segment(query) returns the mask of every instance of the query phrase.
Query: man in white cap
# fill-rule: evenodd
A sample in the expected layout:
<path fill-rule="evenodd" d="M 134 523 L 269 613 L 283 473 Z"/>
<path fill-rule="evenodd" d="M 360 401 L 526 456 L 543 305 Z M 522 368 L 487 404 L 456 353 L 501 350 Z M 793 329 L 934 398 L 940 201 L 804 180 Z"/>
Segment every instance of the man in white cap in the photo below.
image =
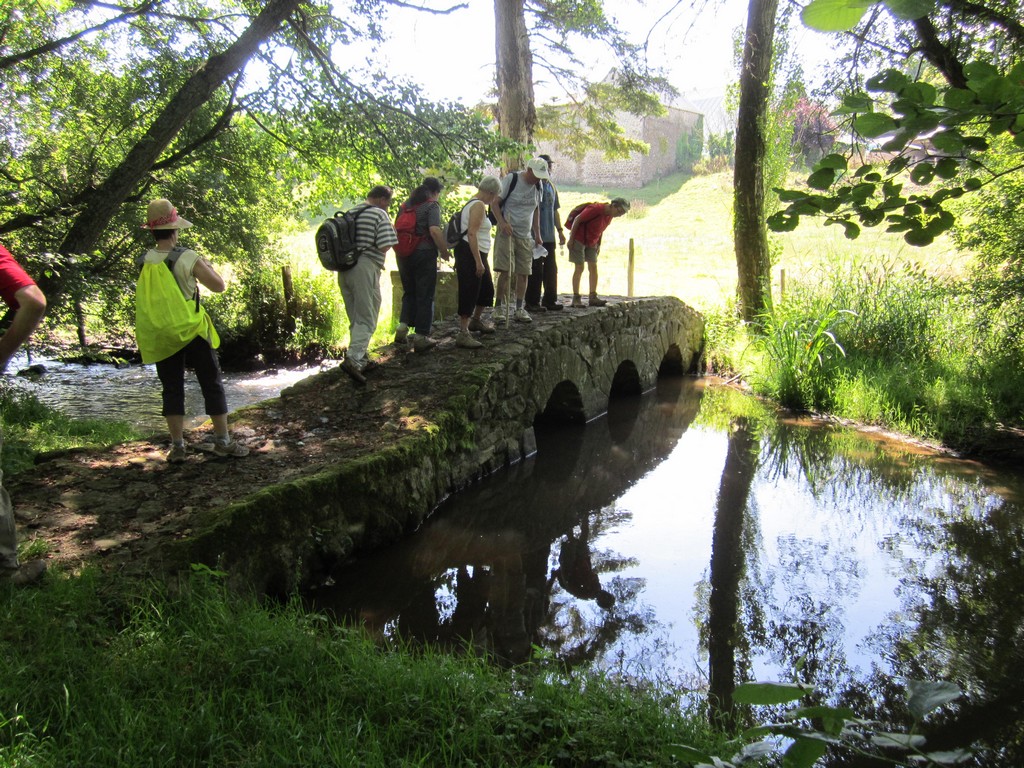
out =
<path fill-rule="evenodd" d="M 518 322 L 533 322 L 525 307 L 525 296 L 529 277 L 532 271 L 534 247 L 542 247 L 539 214 L 541 196 L 540 181 L 548 178 L 548 164 L 540 157 L 529 160 L 524 171 L 512 172 L 503 177 L 499 204 L 491 206 L 497 220 L 498 233 L 494 253 L 494 269 L 498 276 L 496 288 L 497 300 L 492 318 L 498 323 L 504 323 L 510 308 L 501 305 L 509 301 L 510 274 L 515 276 L 515 310 L 511 317 Z"/>

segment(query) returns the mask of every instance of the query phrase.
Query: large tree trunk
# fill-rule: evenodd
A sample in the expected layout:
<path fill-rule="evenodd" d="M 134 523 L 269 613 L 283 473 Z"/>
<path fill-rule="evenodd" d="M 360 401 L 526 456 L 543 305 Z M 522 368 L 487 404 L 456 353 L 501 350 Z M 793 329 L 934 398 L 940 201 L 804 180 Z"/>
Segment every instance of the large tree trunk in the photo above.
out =
<path fill-rule="evenodd" d="M 741 74 L 734 177 L 734 243 L 738 273 L 738 297 L 743 320 L 750 322 L 764 311 L 769 293 L 771 268 L 765 219 L 764 160 L 766 152 L 764 126 L 768 105 L 773 39 L 778 0 L 750 0 Z"/>
<path fill-rule="evenodd" d="M 495 13 L 496 73 L 496 85 L 498 94 L 497 119 L 501 135 L 525 144 L 531 143 L 536 120 L 532 68 L 532 56 L 525 19 L 523 0 L 494 0 Z"/>
<path fill-rule="evenodd" d="M 305 0 L 270 0 L 239 38 L 221 53 L 213 56 L 187 80 L 155 119 L 146 133 L 88 199 L 86 205 L 80 210 L 58 250 L 64 254 L 86 253 L 93 249 L 113 216 L 200 106 L 232 75 L 242 67 L 262 43 L 276 31 L 287 18 Z M 61 293 L 61 285 L 56 278 L 40 279 L 40 288 L 50 296 Z"/>

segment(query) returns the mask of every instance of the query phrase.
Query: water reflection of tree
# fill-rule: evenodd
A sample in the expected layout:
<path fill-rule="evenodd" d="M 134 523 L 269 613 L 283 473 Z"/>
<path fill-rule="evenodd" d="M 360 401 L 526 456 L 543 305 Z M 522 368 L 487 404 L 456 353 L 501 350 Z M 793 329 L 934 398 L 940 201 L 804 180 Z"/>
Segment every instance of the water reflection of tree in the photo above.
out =
<path fill-rule="evenodd" d="M 930 574 L 906 559 L 904 617 L 895 617 L 875 635 L 874 642 L 887 650 L 893 668 L 887 673 L 878 670 L 869 683 L 883 694 L 891 694 L 887 681 L 892 674 L 902 679 L 947 679 L 959 685 L 966 696 L 929 726 L 929 743 L 943 749 L 967 745 L 977 740 L 992 749 L 987 759 L 997 765 L 1024 765 L 1024 596 L 1024 520 L 1019 507 L 1008 502 L 986 506 L 981 499 L 950 509 L 920 509 L 904 522 L 904 530 L 920 551 L 938 559 L 938 565 Z M 899 695 L 881 695 L 878 716 L 898 722 L 907 717 Z"/>
<path fill-rule="evenodd" d="M 732 694 L 737 681 L 736 654 L 746 633 L 740 627 L 740 584 L 745 568 L 745 553 L 742 545 L 745 513 L 757 466 L 756 435 L 747 418 L 737 418 L 728 432 L 728 448 L 717 499 L 710 568 L 710 590 L 707 629 L 707 644 L 709 656 L 709 703 L 712 719 L 728 726 L 736 724 Z"/>
<path fill-rule="evenodd" d="M 993 505 L 991 491 L 976 478 L 944 470 L 942 461 L 910 450 L 892 452 L 854 432 L 830 430 L 800 430 L 799 444 L 786 443 L 789 431 L 784 424 L 767 435 L 764 462 L 781 477 L 789 465 L 804 475 L 816 498 L 843 511 L 848 525 L 871 526 L 871 516 L 887 513 L 899 523 L 903 536 L 877 539 L 900 573 L 903 607 L 880 626 L 869 641 L 879 659 L 888 660 L 889 667 L 875 666 L 865 679 L 849 666 L 843 652 L 841 607 L 859 588 L 858 559 L 842 551 L 842 537 L 811 550 L 802 542 L 780 543 L 780 560 L 772 569 L 784 589 L 763 585 L 754 601 L 767 617 L 763 635 L 751 634 L 751 643 L 771 649 L 777 664 L 784 668 L 787 658 L 799 678 L 819 685 L 828 698 L 895 727 L 908 727 L 912 721 L 906 706 L 906 681 L 949 679 L 967 692 L 965 698 L 928 724 L 929 748 L 950 749 L 981 740 L 993 750 L 978 764 L 1024 765 L 1024 599 L 1024 523 L 1019 506 L 1002 500 Z M 772 594 L 790 595 L 786 606 L 772 604 Z M 854 765 L 841 756 L 832 756 L 828 765 Z M 817 462 L 823 468 L 815 475 L 802 469 Z M 828 485 L 817 484 L 816 478 L 831 475 Z M 803 587 L 803 580 L 814 581 L 815 590 Z M 940 565 L 926 570 L 925 562 Z"/>
<path fill-rule="evenodd" d="M 711 565 L 707 622 L 700 633 L 709 653 L 709 691 L 712 716 L 728 721 L 735 716 L 730 707 L 732 687 L 738 682 L 751 679 L 755 656 L 768 654 L 780 677 L 819 684 L 828 691 L 839 681 L 851 679 L 852 673 L 846 661 L 843 640 L 844 620 L 840 608 L 859 587 L 858 561 L 845 548 L 841 537 L 832 543 L 814 545 L 796 536 L 778 540 L 779 562 L 765 563 L 758 502 L 752 496 L 752 485 L 784 479 L 803 480 L 816 498 L 826 493 L 837 461 L 828 433 L 795 429 L 773 419 L 754 421 L 738 417 L 728 430 L 729 442 L 716 511 Z"/>

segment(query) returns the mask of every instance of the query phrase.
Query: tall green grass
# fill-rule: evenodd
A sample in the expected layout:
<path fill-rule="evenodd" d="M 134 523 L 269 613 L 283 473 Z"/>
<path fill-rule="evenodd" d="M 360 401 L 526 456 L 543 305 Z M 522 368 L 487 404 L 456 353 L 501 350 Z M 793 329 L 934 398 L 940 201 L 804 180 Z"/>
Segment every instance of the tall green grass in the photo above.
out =
<path fill-rule="evenodd" d="M 5 662 L 0 681 L 0 766 L 56 766 L 471 766 L 665 765 L 667 745 L 675 741 L 695 742 L 710 751 L 724 748 L 723 737 L 713 736 L 700 717 L 669 691 L 640 693 L 598 677 L 563 677 L 541 665 L 504 671 L 473 655 L 453 656 L 423 648 L 383 654 L 361 631 L 338 627 L 296 603 L 268 606 L 225 592 L 215 574 L 203 570 L 174 592 L 154 586 L 135 593 L 91 572 L 73 579 L 48 578 L 43 589 L 18 591 L 0 585 L 0 656 Z"/>
<path fill-rule="evenodd" d="M 978 436 L 1005 424 L 1020 425 L 1024 420 L 1024 367 L 1021 362 L 1022 343 L 1013 330 L 1013 322 L 1001 323 L 998 315 L 974 299 L 969 281 L 927 274 L 920 265 L 895 262 L 862 263 L 855 260 L 825 262 L 811 279 L 794 283 L 782 301 L 776 301 L 764 335 L 754 336 L 753 345 L 762 357 L 746 356 L 743 363 L 759 391 L 796 407 L 827 411 L 838 416 L 939 440 L 955 447 L 969 448 Z M 771 373 L 786 367 L 788 358 L 813 351 L 812 336 L 827 329 L 844 353 L 823 358 L 786 385 L 798 390 L 798 398 L 783 398 L 779 376 Z M 782 349 L 771 334 L 782 327 L 806 329 L 807 344 L 799 350 Z"/>

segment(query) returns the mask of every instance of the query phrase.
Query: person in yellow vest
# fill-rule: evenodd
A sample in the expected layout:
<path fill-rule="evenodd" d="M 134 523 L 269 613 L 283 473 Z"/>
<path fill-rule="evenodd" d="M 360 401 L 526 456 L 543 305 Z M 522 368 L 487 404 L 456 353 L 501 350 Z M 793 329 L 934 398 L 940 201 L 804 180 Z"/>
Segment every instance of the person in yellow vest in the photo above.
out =
<path fill-rule="evenodd" d="M 153 233 L 155 244 L 141 259 L 142 270 L 137 284 L 136 301 L 136 337 L 143 363 L 154 363 L 162 386 L 162 415 L 166 418 L 172 445 L 167 456 L 168 463 L 183 463 L 188 453 L 184 440 L 184 381 L 186 365 L 195 371 L 203 395 L 206 413 L 210 416 L 214 429 L 214 453 L 221 456 L 242 457 L 248 454 L 248 449 L 232 439 L 228 431 L 226 399 L 215 349 L 219 347 L 220 341 L 211 319 L 199 300 L 199 285 L 216 293 L 224 291 L 225 282 L 212 265 L 195 252 L 178 244 L 180 230 L 191 227 L 192 223 L 179 216 L 175 207 L 166 198 L 149 202 L 146 224 L 142 226 Z"/>

